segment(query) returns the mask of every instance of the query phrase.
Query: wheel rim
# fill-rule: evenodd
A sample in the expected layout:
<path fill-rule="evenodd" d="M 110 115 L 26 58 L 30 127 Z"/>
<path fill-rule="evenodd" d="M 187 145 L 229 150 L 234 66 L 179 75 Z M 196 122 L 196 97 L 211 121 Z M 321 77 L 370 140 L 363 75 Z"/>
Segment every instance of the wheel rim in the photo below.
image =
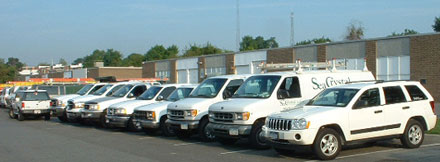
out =
<path fill-rule="evenodd" d="M 408 133 L 408 138 L 411 143 L 415 145 L 419 144 L 421 141 L 423 137 L 421 128 L 417 125 L 414 125 L 410 127 Z"/>
<path fill-rule="evenodd" d="M 206 126 L 204 130 L 206 138 L 209 139 L 214 139 L 215 137 L 215 136 L 212 132 L 207 129 L 206 130 Z"/>
<path fill-rule="evenodd" d="M 13 115 L 13 111 L 12 108 L 9 112 L 10 117 L 13 117 L 14 113 Z"/>
<path fill-rule="evenodd" d="M 326 134 L 321 140 L 320 145 L 321 151 L 324 155 L 329 156 L 331 156 L 335 154 L 338 149 L 338 139 L 332 134 Z"/>
<path fill-rule="evenodd" d="M 263 131 L 261 131 L 261 128 L 257 134 L 257 138 L 256 138 L 258 143 L 260 144 L 258 145 L 265 146 L 266 145 L 266 141 L 265 140 L 267 139 L 265 139 Z"/>

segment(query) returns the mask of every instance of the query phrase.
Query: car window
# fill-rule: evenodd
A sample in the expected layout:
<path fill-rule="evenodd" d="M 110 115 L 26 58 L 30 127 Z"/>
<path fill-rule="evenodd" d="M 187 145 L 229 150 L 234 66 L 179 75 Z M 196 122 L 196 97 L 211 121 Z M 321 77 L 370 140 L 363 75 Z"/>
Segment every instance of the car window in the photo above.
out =
<path fill-rule="evenodd" d="M 111 96 L 112 95 L 118 90 L 125 85 L 118 85 L 114 87 L 108 92 L 107 92 L 106 96 Z"/>
<path fill-rule="evenodd" d="M 162 88 L 163 87 L 156 86 L 152 86 L 154 87 L 151 87 L 140 95 L 137 99 L 144 100 L 149 100 L 153 99 Z"/>
<path fill-rule="evenodd" d="M 378 106 L 380 105 L 380 97 L 379 90 L 378 88 L 375 88 L 367 90 L 363 93 L 362 93 L 358 100 L 356 102 L 354 106 L 356 109 L 369 107 Z"/>
<path fill-rule="evenodd" d="M 249 78 L 243 83 L 232 97 L 235 98 L 266 98 L 270 97 L 281 77 L 279 76 L 269 76 L 265 75 L 263 76 L 253 76 Z"/>
<path fill-rule="evenodd" d="M 284 98 L 294 98 L 301 97 L 301 93 L 299 83 L 299 81 L 297 77 L 289 77 L 285 78 L 279 89 L 282 90 L 284 90 L 288 92 L 286 97 Z"/>
<path fill-rule="evenodd" d="M 89 94 L 92 94 L 96 91 L 104 86 L 105 85 L 98 85 L 94 87 L 89 91 L 88 95 Z"/>
<path fill-rule="evenodd" d="M 168 98 L 168 96 L 177 88 L 173 86 L 174 87 L 168 87 L 163 90 L 163 91 L 158 95 L 163 96 L 164 99 Z"/>
<path fill-rule="evenodd" d="M 101 95 L 107 91 L 107 90 L 113 86 L 112 84 L 109 84 L 104 86 L 92 93 L 90 91 L 90 94 L 97 95 Z"/>
<path fill-rule="evenodd" d="M 181 99 L 186 98 L 190 94 L 193 89 L 194 88 L 178 88 L 177 90 L 173 91 L 171 95 L 165 100 L 170 101 L 177 101 Z"/>
<path fill-rule="evenodd" d="M 133 85 L 126 85 L 120 88 L 110 96 L 114 97 L 122 97 L 126 95 L 133 87 Z"/>
<path fill-rule="evenodd" d="M 24 96 L 23 100 L 28 101 L 35 101 L 46 100 L 50 100 L 50 99 L 47 93 L 39 92 L 28 92 L 24 94 Z"/>
<path fill-rule="evenodd" d="M 422 92 L 418 86 L 414 85 L 406 85 L 405 87 L 408 92 L 410 96 L 412 101 L 425 100 L 427 99 L 426 95 Z"/>
<path fill-rule="evenodd" d="M 392 104 L 397 103 L 406 102 L 406 99 L 402 90 L 400 86 L 391 86 L 389 87 L 383 87 L 385 97 L 386 101 L 386 104 Z"/>
<path fill-rule="evenodd" d="M 144 93 L 146 89 L 147 89 L 145 85 L 140 85 L 142 86 L 138 86 L 133 89 L 130 93 L 133 94 L 134 97 L 138 97 L 139 96 L 143 93 Z"/>
<path fill-rule="evenodd" d="M 344 107 L 347 105 L 359 90 L 357 89 L 340 89 L 334 88 L 332 89 L 326 89 L 312 99 L 307 105 L 318 106 L 327 106 Z"/>
<path fill-rule="evenodd" d="M 223 93 L 223 97 L 226 98 L 230 98 L 237 90 L 244 81 L 241 79 L 235 79 L 237 80 L 233 80 L 229 82 L 225 89 Z"/>
<path fill-rule="evenodd" d="M 227 79 L 217 78 L 213 78 L 211 79 L 207 79 L 200 84 L 194 91 L 194 92 L 190 94 L 190 97 L 203 98 L 212 98 L 216 97 L 219 92 L 224 85 L 226 83 Z"/>

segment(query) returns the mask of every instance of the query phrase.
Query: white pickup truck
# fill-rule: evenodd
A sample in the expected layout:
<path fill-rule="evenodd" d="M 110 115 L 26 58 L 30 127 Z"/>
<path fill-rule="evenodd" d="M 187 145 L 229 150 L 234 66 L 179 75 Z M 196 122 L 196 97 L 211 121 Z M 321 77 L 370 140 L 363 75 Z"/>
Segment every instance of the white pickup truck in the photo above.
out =
<path fill-rule="evenodd" d="M 66 111 L 67 105 L 68 100 L 79 96 L 82 96 L 94 93 L 97 90 L 104 86 L 107 83 L 98 83 L 96 84 L 88 84 L 83 87 L 74 94 L 64 95 L 53 97 L 51 101 L 52 103 L 52 111 L 54 112 L 54 116 L 57 116 L 60 121 L 65 122 L 67 121 L 67 115 Z"/>
<path fill-rule="evenodd" d="M 205 128 L 209 121 L 208 116 L 208 109 L 210 105 L 223 100 L 230 98 L 232 95 L 244 81 L 249 75 L 225 75 L 223 76 L 219 76 L 211 77 L 205 80 L 191 93 L 189 97 L 170 104 L 168 106 L 168 118 L 166 121 L 167 126 L 174 130 L 176 134 L 179 138 L 186 138 L 197 132 L 200 136 L 203 141 L 209 141 L 214 140 L 215 136 Z"/>
<path fill-rule="evenodd" d="M 142 94 L 134 100 L 130 100 L 117 103 L 109 106 L 108 110 L 107 108 L 106 122 L 109 126 L 121 128 L 126 128 L 133 131 L 142 129 L 134 124 L 132 118 L 132 114 L 135 108 L 141 106 L 148 105 L 154 103 L 159 102 L 165 99 L 177 88 L 182 85 L 176 84 L 166 84 L 162 85 L 153 86 L 149 88 Z"/>
<path fill-rule="evenodd" d="M 81 96 L 76 97 L 69 100 L 68 101 L 66 112 L 67 112 L 67 117 L 68 121 L 80 121 L 80 123 L 82 123 L 80 119 L 81 115 L 81 114 L 80 110 L 84 108 L 85 102 L 100 98 L 107 97 L 111 96 L 111 95 L 122 87 L 128 83 L 126 82 L 121 82 L 119 83 L 111 83 L 107 84 L 96 91 L 92 94 Z"/>
<path fill-rule="evenodd" d="M 174 135 L 174 132 L 166 126 L 165 122 L 167 119 L 167 106 L 172 103 L 185 98 L 189 96 L 189 95 L 196 87 L 196 85 L 182 85 L 172 92 L 169 97 L 165 99 L 165 101 L 138 107 L 134 109 L 133 116 L 134 118 L 133 123 L 143 128 L 147 133 L 149 132 L 151 133 L 158 129 L 161 131 L 164 136 L 169 136 Z"/>
<path fill-rule="evenodd" d="M 25 117 L 31 116 L 35 116 L 39 117 L 44 116 L 46 120 L 50 120 L 50 113 L 51 111 L 50 106 L 51 102 L 50 98 L 48 94 L 45 90 L 19 90 L 15 92 L 15 98 L 13 98 L 13 100 L 14 104 L 12 104 L 12 108 L 10 108 L 9 114 L 10 118 L 15 118 L 20 121 L 24 121 Z"/>
<path fill-rule="evenodd" d="M 151 87 L 151 83 L 147 83 L 131 82 L 133 83 L 129 83 L 122 87 L 109 97 L 105 97 L 96 99 L 86 102 L 85 103 L 84 108 L 80 110 L 81 114 L 81 118 L 82 120 L 91 121 L 96 121 L 103 127 L 107 127 L 106 120 L 105 116 L 107 115 L 107 109 L 110 105 L 121 102 L 129 100 L 133 100 L 137 97 L 139 96 L 149 88 Z"/>
<path fill-rule="evenodd" d="M 262 135 L 261 130 L 267 116 L 273 113 L 279 112 L 283 110 L 290 109 L 303 105 L 311 98 L 324 89 L 349 82 L 364 80 L 374 80 L 372 73 L 368 71 L 354 70 L 336 70 L 332 71 L 326 70 L 314 70 L 310 71 L 294 72 L 296 71 L 261 74 L 255 75 L 247 79 L 245 83 L 238 89 L 231 99 L 214 104 L 209 107 L 210 122 L 207 127 L 216 136 L 218 141 L 223 144 L 232 144 L 241 138 L 248 138 L 251 145 L 256 148 L 269 148 Z"/>
<path fill-rule="evenodd" d="M 263 129 L 263 136 L 267 138 L 268 143 L 274 147 L 276 151 L 284 154 L 289 150 L 306 147 L 311 148 L 317 157 L 322 160 L 335 159 L 344 145 L 396 138 L 400 138 L 404 147 L 409 148 L 417 148 L 423 143 L 424 137 L 424 132 L 436 127 L 437 117 L 435 113 L 434 101 L 432 97 L 428 92 L 420 83 L 412 81 L 404 81 L 384 82 L 378 81 L 376 82 L 354 83 L 330 88 L 325 90 L 312 99 L 303 107 L 275 114 L 268 116 Z"/>

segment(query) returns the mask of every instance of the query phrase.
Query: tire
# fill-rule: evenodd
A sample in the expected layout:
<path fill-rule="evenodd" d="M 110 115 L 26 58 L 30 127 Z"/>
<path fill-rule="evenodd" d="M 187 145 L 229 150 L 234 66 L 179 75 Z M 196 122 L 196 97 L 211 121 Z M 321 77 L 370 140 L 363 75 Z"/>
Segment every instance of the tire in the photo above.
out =
<path fill-rule="evenodd" d="M 424 140 L 424 130 L 422 125 L 417 120 L 411 119 L 410 119 L 407 125 L 403 134 L 400 139 L 402 143 L 405 148 L 416 148 L 420 147 Z"/>
<path fill-rule="evenodd" d="M 189 139 L 191 137 L 192 133 L 190 131 L 184 130 L 175 130 L 175 135 L 180 139 Z"/>
<path fill-rule="evenodd" d="M 109 126 L 106 122 L 106 117 L 105 117 L 107 113 L 107 110 L 104 110 L 101 114 L 99 121 L 99 126 L 103 128 L 109 128 Z"/>
<path fill-rule="evenodd" d="M 283 155 L 290 155 L 294 153 L 294 151 L 292 150 L 283 149 L 279 148 L 274 148 L 274 149 L 278 154 Z"/>
<path fill-rule="evenodd" d="M 323 160 L 331 160 L 336 158 L 340 152 L 342 147 L 341 142 L 342 142 L 341 137 L 338 132 L 333 129 L 328 128 L 324 128 L 320 130 L 319 131 L 312 146 L 313 151 L 316 156 L 320 159 Z"/>
<path fill-rule="evenodd" d="M 17 117 L 17 115 L 15 115 L 12 108 L 10 108 L 9 111 L 9 117 L 12 119 L 16 119 Z"/>
<path fill-rule="evenodd" d="M 215 140 L 215 135 L 207 129 L 207 126 L 209 122 L 208 118 L 203 118 L 200 122 L 198 130 L 198 133 L 202 141 L 207 142 L 211 142 Z"/>
<path fill-rule="evenodd" d="M 231 138 L 226 138 L 220 137 L 216 137 L 216 140 L 223 145 L 229 145 L 227 146 L 235 144 L 238 140 L 239 139 Z"/>
<path fill-rule="evenodd" d="M 21 111 L 19 111 L 17 116 L 17 120 L 20 121 L 24 121 L 25 118 Z"/>
<path fill-rule="evenodd" d="M 65 107 L 64 110 L 62 114 L 63 115 L 56 117 L 62 122 L 68 122 L 67 113 L 67 111 Z"/>
<path fill-rule="evenodd" d="M 133 123 L 133 119 L 134 118 L 130 117 L 127 123 L 126 129 L 129 131 L 139 131 L 143 129 L 138 127 Z"/>
<path fill-rule="evenodd" d="M 51 115 L 50 114 L 46 114 L 44 117 L 44 120 L 49 121 L 51 117 Z"/>
<path fill-rule="evenodd" d="M 170 136 L 174 136 L 175 134 L 173 130 L 174 129 L 172 129 L 166 125 L 165 121 L 167 120 L 167 117 L 165 116 L 161 118 L 160 122 L 160 126 L 159 126 L 163 136 L 170 137 Z"/>
<path fill-rule="evenodd" d="M 262 135 L 262 127 L 264 124 L 264 120 L 257 120 L 252 127 L 250 136 L 249 137 L 249 141 L 252 146 L 257 149 L 267 149 L 271 147 L 264 141 L 266 141 Z"/>

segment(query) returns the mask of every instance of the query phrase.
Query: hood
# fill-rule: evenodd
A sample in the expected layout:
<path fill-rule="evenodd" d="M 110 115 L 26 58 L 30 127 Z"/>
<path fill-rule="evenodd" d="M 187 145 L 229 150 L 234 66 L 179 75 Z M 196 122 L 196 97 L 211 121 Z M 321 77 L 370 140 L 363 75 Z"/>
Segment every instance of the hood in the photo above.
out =
<path fill-rule="evenodd" d="M 104 98 L 99 98 L 91 100 L 85 103 L 88 104 L 95 104 L 103 102 L 110 100 L 118 99 L 120 97 L 102 97 Z"/>
<path fill-rule="evenodd" d="M 56 99 L 60 101 L 67 102 L 67 100 L 80 96 L 81 95 L 75 94 L 68 94 L 70 95 L 65 95 L 54 97 L 54 99 Z"/>
<path fill-rule="evenodd" d="M 260 103 L 265 103 L 266 101 L 266 99 L 253 99 L 245 98 L 247 99 L 242 98 L 238 98 L 236 99 L 232 99 L 220 102 L 218 102 L 210 106 L 209 109 L 211 111 L 233 112 L 239 112 L 250 111 L 247 109 L 257 108 L 261 108 L 257 105 L 263 105 Z"/>
<path fill-rule="evenodd" d="M 170 104 L 168 106 L 169 109 L 179 109 L 183 110 L 194 109 L 206 109 L 212 104 L 216 102 L 218 102 L 218 100 L 214 98 L 187 98 L 180 100 Z"/>
<path fill-rule="evenodd" d="M 315 106 L 304 106 L 304 107 L 293 109 L 270 115 L 270 117 L 280 118 L 287 119 L 291 119 L 310 118 L 315 118 L 324 115 L 324 116 L 328 116 L 335 111 L 341 110 L 343 108 L 337 107 L 333 107 Z"/>
<path fill-rule="evenodd" d="M 112 108 L 120 108 L 131 109 L 135 109 L 137 107 L 145 105 L 148 105 L 152 103 L 156 102 L 158 101 L 152 100 L 128 100 L 130 101 L 125 101 L 114 104 L 109 107 Z"/>
<path fill-rule="evenodd" d="M 166 110 L 168 105 L 174 102 L 166 101 L 162 101 L 164 102 L 159 102 L 147 105 L 142 106 L 135 108 L 135 110 L 140 111 L 155 111 Z"/>
<path fill-rule="evenodd" d="M 77 103 L 82 103 L 92 100 L 99 98 L 103 97 L 102 96 L 90 95 L 84 95 L 86 96 L 81 96 L 70 99 L 72 102 Z"/>

